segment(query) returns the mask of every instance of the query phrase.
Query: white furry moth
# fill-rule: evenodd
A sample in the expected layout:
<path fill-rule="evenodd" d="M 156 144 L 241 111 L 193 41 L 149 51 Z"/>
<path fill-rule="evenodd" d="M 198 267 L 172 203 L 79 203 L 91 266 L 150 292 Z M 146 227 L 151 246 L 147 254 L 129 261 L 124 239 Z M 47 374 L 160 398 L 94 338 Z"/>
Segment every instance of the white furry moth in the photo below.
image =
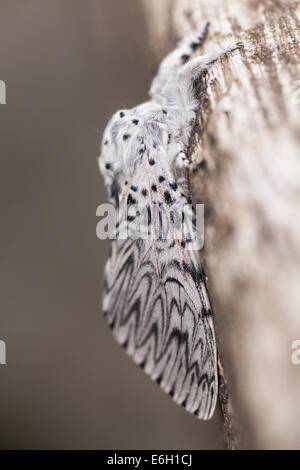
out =
<path fill-rule="evenodd" d="M 178 47 L 163 60 L 150 88 L 150 100 L 130 110 L 119 110 L 111 119 L 104 133 L 99 163 L 110 197 L 118 212 L 118 220 L 109 258 L 105 268 L 103 307 L 105 317 L 116 339 L 153 380 L 179 404 L 183 405 L 188 411 L 203 419 L 210 419 L 215 409 L 218 391 L 216 349 L 211 311 L 206 291 L 204 274 L 200 262 L 196 239 L 191 234 L 196 231 L 194 217 L 183 217 L 186 205 L 191 203 L 188 172 L 193 165 L 187 158 L 186 153 L 199 102 L 194 94 L 193 83 L 220 56 L 237 48 L 240 44 L 222 51 L 190 60 L 191 55 L 202 43 L 209 29 L 207 24 L 203 31 L 193 33 L 179 43 Z M 126 228 L 128 236 L 122 236 Z"/>

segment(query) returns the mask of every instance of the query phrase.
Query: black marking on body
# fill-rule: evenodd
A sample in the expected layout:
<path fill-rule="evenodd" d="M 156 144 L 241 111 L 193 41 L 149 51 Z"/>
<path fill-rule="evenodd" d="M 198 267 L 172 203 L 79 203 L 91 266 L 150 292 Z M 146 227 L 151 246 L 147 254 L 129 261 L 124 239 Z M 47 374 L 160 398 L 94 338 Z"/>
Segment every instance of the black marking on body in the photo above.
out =
<path fill-rule="evenodd" d="M 169 192 L 170 191 L 164 191 L 164 196 L 165 200 L 168 205 L 171 205 L 173 202 L 172 198 Z"/>
<path fill-rule="evenodd" d="M 190 59 L 190 55 L 186 54 L 184 54 L 181 56 L 181 60 L 182 64 L 184 64 Z"/>
<path fill-rule="evenodd" d="M 130 138 L 130 134 L 124 134 L 123 137 L 124 142 L 125 141 L 129 139 Z"/>
<path fill-rule="evenodd" d="M 149 226 L 151 223 L 152 218 L 151 215 L 151 210 L 149 206 L 147 206 L 147 210 L 148 224 Z"/>
<path fill-rule="evenodd" d="M 127 199 L 127 203 L 128 205 L 135 204 L 137 203 L 135 202 L 137 202 L 135 198 L 133 198 L 131 194 L 129 194 Z"/>
<path fill-rule="evenodd" d="M 162 233 L 162 214 L 160 210 L 159 213 L 159 239 L 162 239 L 163 234 Z"/>
<path fill-rule="evenodd" d="M 111 185 L 110 188 L 110 196 L 112 200 L 114 200 L 117 207 L 119 206 L 119 195 L 121 192 L 121 188 L 119 184 L 116 180 L 114 180 Z"/>
<path fill-rule="evenodd" d="M 190 45 L 190 46 L 192 50 L 193 51 L 194 51 L 198 48 L 199 44 L 200 43 L 192 42 Z"/>
<path fill-rule="evenodd" d="M 212 314 L 211 309 L 209 308 L 204 307 L 206 306 L 202 306 L 202 312 L 201 312 L 203 316 L 210 317 Z"/>

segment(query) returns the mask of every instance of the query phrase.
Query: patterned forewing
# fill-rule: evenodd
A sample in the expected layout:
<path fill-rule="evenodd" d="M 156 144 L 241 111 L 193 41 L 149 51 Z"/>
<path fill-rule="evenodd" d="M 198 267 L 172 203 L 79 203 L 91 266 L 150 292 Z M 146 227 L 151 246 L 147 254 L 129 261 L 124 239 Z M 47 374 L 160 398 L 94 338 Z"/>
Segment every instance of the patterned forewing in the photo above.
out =
<path fill-rule="evenodd" d="M 181 245 L 175 240 L 132 239 L 128 238 L 124 240 L 117 239 L 112 241 L 111 251 L 105 270 L 103 308 L 107 322 L 112 329 L 114 338 L 124 347 L 127 352 L 164 391 L 170 394 L 175 401 L 202 419 L 209 419 L 212 415 L 215 407 L 217 395 L 217 382 L 216 349 L 210 308 L 203 277 L 198 252 L 188 249 L 182 249 Z"/>

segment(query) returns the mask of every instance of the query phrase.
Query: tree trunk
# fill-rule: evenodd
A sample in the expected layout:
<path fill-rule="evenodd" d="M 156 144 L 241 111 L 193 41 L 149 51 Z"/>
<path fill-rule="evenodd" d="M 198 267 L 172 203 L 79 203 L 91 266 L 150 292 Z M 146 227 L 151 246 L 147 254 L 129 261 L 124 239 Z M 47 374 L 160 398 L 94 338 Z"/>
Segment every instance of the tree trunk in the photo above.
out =
<path fill-rule="evenodd" d="M 208 277 L 208 286 L 214 310 L 214 316 L 220 359 L 221 389 L 220 396 L 230 448 L 300 448 L 300 366 L 291 344 L 300 338 L 300 129 L 300 31 L 300 14 L 299 1 L 281 0 L 189 0 L 144 0 L 152 48 L 162 57 L 161 43 L 170 46 L 170 31 L 180 37 L 194 29 L 201 28 L 207 20 L 211 23 L 210 33 L 203 49 L 207 52 L 213 44 L 225 45 L 243 41 L 244 49 L 218 61 L 200 81 L 198 93 L 201 100 L 197 123 L 191 140 L 190 155 L 194 161 L 204 161 L 193 180 L 193 195 L 195 202 L 205 202 L 205 246 L 202 256 Z M 228 394 L 231 404 L 225 402 Z"/>

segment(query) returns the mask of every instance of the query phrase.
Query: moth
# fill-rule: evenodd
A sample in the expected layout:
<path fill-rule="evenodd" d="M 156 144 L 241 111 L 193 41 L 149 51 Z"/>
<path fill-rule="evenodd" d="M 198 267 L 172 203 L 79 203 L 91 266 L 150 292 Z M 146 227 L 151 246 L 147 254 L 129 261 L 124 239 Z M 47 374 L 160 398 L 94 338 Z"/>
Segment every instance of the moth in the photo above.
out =
<path fill-rule="evenodd" d="M 99 160 L 99 166 L 108 190 L 110 200 L 114 205 L 118 214 L 115 231 L 104 275 L 103 309 L 105 318 L 117 342 L 121 344 L 132 359 L 177 402 L 199 418 L 206 420 L 212 417 L 216 405 L 218 390 L 217 354 L 211 309 L 205 284 L 205 277 L 198 253 L 199 239 L 190 195 L 189 172 L 196 167 L 187 157 L 187 149 L 200 103 L 195 94 L 194 81 L 223 55 L 240 47 L 241 43 L 213 53 L 192 58 L 193 53 L 200 47 L 207 35 L 209 24 L 203 30 L 194 32 L 182 40 L 176 49 L 163 60 L 150 88 L 150 100 L 134 108 L 121 110 L 114 114 L 104 132 Z"/>

